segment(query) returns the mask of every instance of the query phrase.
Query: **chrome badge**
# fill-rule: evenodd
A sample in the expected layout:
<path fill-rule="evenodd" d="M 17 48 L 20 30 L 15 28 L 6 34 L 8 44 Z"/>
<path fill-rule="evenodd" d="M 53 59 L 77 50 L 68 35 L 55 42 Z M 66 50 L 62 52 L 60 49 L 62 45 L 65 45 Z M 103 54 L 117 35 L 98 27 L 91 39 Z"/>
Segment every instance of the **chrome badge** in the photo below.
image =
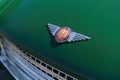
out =
<path fill-rule="evenodd" d="M 58 42 L 56 43 L 70 42 L 83 41 L 88 40 L 91 38 L 89 37 L 84 35 L 73 31 L 68 27 L 62 27 L 62 28 L 53 24 L 48 23 L 47 25 L 49 29 L 52 34 L 52 36 L 54 36 L 56 41 Z"/>

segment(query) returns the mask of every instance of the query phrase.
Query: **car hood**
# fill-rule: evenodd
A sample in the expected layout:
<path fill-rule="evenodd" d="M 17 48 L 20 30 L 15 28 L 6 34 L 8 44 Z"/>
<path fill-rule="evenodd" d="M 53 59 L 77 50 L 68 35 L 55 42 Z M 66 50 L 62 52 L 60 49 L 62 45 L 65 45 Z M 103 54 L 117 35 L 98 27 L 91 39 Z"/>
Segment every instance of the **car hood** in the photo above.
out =
<path fill-rule="evenodd" d="M 91 0 L 93 1 L 85 0 L 87 1 L 81 0 L 65 0 L 67 1 L 62 0 L 58 1 L 54 0 L 23 0 L 18 8 L 14 10 L 14 13 L 12 13 L 8 20 L 1 25 L 0 29 L 19 42 L 24 45 L 24 46 L 37 53 L 36 55 L 43 56 L 56 63 L 72 71 L 81 75 L 87 76 L 88 78 L 100 80 L 107 79 L 111 80 L 116 78 L 120 79 L 119 75 L 118 74 L 120 71 L 120 62 L 119 64 L 120 58 L 120 49 L 119 51 L 120 43 L 120 37 L 119 39 L 120 30 L 119 32 L 120 26 L 120 17 L 119 13 L 120 13 L 119 7 L 120 7 L 117 1 L 117 0 L 111 1 L 113 0 L 107 1 L 109 0 Z M 59 45 L 56 43 L 54 39 L 49 32 L 47 28 L 47 23 L 51 23 L 62 27 L 67 26 L 69 26 L 72 30 L 82 34 L 84 34 L 91 37 L 91 40 L 82 42 L 67 43 Z"/>

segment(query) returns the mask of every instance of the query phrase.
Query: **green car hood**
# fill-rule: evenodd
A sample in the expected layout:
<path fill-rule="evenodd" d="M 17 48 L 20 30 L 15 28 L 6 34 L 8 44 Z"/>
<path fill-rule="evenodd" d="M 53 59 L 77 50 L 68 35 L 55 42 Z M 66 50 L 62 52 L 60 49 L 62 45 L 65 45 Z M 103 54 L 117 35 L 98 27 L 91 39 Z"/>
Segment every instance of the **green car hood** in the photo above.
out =
<path fill-rule="evenodd" d="M 55 63 L 67 69 L 80 75 L 86 76 L 88 79 L 99 80 L 119 80 L 120 78 L 120 36 L 120 4 L 119 6 L 120 1 L 116 0 L 58 0 L 22 0 L 20 5 L 15 9 L 16 5 L 8 10 L 14 9 L 14 12 L 3 22 L 1 21 L 5 18 L 2 15 L 6 14 L 4 11 L 2 14 L 0 19 L 0 30 L 6 33 L 6 34 L 22 44 L 27 48 L 36 53 L 35 55 L 42 56 Z M 67 26 L 69 26 L 72 30 L 86 35 L 91 37 L 91 40 L 82 42 L 68 43 L 63 44 L 59 45 L 54 41 L 49 32 L 46 25 L 47 23 L 51 23 L 62 27 Z"/>

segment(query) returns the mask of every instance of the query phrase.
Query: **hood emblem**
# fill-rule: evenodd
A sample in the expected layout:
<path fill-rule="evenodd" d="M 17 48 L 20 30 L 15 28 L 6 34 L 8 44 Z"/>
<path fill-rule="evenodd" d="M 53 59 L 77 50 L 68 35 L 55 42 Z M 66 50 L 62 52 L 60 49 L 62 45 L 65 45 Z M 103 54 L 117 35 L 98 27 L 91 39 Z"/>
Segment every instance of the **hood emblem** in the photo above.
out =
<path fill-rule="evenodd" d="M 62 27 L 62 28 L 53 24 L 48 23 L 47 25 L 49 29 L 52 34 L 52 36 L 54 36 L 56 41 L 58 42 L 56 43 L 70 42 L 83 41 L 88 40 L 91 38 L 89 37 L 84 35 L 73 31 L 68 27 Z"/>

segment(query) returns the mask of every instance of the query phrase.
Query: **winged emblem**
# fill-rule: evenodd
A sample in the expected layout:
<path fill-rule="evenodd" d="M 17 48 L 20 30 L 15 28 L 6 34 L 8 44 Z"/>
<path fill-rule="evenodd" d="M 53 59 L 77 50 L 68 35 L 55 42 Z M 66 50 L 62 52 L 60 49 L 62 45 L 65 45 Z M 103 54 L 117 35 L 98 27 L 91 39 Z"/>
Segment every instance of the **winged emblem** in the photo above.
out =
<path fill-rule="evenodd" d="M 52 35 L 53 37 L 54 35 L 56 42 L 57 40 L 57 43 L 69 42 L 82 41 L 88 40 L 91 38 L 89 37 L 84 35 L 73 31 L 68 27 L 62 27 L 62 28 L 59 26 L 52 24 L 49 23 L 47 24 L 50 31 Z"/>

